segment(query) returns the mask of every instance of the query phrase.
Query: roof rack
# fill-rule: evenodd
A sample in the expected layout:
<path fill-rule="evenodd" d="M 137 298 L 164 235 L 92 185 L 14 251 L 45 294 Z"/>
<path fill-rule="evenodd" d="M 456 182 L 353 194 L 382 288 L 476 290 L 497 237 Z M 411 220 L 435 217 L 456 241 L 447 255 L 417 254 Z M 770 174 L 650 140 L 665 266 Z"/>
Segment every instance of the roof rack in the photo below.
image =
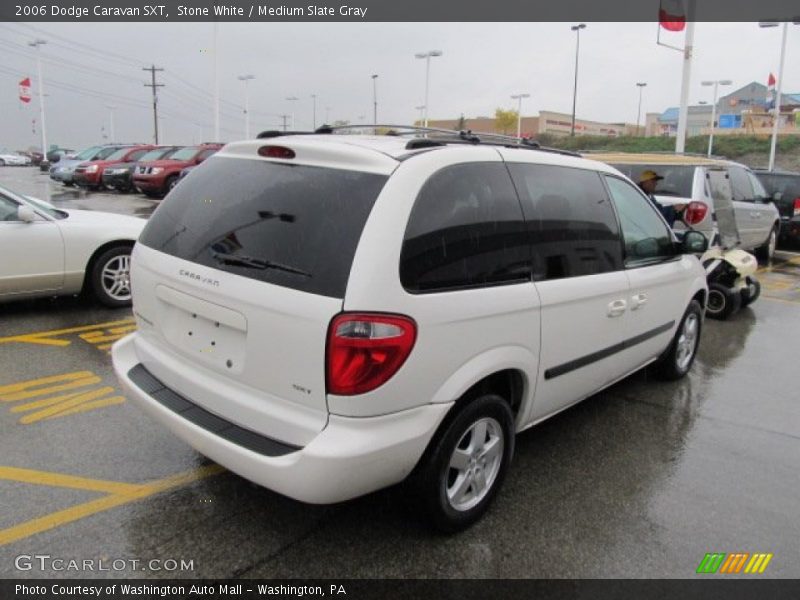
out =
<path fill-rule="evenodd" d="M 386 124 L 362 125 L 345 125 L 339 126 L 323 125 L 314 131 L 289 131 L 283 132 L 275 130 L 264 131 L 256 137 L 260 139 L 291 135 L 332 134 L 339 132 L 358 130 L 386 130 L 382 135 L 399 136 L 409 136 L 422 134 L 426 137 L 416 137 L 407 143 L 406 149 L 413 150 L 432 148 L 456 143 L 497 145 L 512 148 L 522 148 L 579 157 L 578 153 L 570 151 L 546 147 L 542 147 L 538 142 L 530 138 L 521 138 L 499 134 L 479 132 L 474 132 L 470 130 L 454 130 L 407 125 Z"/>

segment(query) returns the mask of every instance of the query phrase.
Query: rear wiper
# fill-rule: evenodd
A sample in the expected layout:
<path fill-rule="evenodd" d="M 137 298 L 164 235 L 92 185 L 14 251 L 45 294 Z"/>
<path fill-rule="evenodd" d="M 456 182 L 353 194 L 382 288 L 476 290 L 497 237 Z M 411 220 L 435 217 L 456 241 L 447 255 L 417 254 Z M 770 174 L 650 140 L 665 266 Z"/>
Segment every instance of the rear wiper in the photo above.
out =
<path fill-rule="evenodd" d="M 212 252 L 212 256 L 219 261 L 225 264 L 240 266 L 264 270 L 269 269 L 273 269 L 308 277 L 312 277 L 311 273 L 277 262 L 259 259 L 243 255 L 218 252 Z"/>

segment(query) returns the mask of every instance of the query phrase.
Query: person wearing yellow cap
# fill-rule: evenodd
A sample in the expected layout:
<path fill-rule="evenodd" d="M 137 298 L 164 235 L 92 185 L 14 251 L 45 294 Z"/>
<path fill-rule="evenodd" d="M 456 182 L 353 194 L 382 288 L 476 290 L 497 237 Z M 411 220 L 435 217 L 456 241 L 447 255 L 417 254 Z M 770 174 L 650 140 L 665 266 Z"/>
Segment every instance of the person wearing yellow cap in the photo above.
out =
<path fill-rule="evenodd" d="M 650 169 L 641 172 L 639 179 L 639 185 L 653 205 L 661 212 L 671 228 L 683 210 L 686 204 L 663 205 L 656 200 L 655 193 L 659 181 L 665 179 L 655 171 Z"/>

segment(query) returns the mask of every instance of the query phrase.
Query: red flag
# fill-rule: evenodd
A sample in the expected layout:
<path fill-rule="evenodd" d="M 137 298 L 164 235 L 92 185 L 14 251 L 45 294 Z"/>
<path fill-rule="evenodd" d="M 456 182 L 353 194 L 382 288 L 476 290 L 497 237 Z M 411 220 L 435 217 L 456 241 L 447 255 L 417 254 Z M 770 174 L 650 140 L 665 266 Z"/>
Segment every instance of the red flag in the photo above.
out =
<path fill-rule="evenodd" d="M 676 32 L 682 31 L 685 27 L 686 21 L 686 11 L 683 0 L 660 0 L 659 13 L 659 20 L 661 27 L 669 31 Z"/>
<path fill-rule="evenodd" d="M 28 104 L 31 100 L 31 85 L 30 78 L 25 78 L 19 82 L 19 99 L 23 102 Z"/>
<path fill-rule="evenodd" d="M 768 79 L 768 87 L 771 88 L 775 87 L 776 83 L 776 79 L 774 75 L 770 72 Z"/>

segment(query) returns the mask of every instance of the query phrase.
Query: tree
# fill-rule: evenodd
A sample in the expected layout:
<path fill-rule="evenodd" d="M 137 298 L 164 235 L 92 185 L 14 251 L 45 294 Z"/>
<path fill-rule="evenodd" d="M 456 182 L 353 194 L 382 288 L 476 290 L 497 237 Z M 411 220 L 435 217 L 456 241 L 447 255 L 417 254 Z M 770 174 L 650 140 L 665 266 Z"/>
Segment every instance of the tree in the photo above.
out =
<path fill-rule="evenodd" d="M 515 132 L 519 113 L 515 110 L 505 110 L 501 108 L 497 108 L 495 112 L 495 131 L 499 132 L 503 134 L 508 134 L 509 130 Z"/>

